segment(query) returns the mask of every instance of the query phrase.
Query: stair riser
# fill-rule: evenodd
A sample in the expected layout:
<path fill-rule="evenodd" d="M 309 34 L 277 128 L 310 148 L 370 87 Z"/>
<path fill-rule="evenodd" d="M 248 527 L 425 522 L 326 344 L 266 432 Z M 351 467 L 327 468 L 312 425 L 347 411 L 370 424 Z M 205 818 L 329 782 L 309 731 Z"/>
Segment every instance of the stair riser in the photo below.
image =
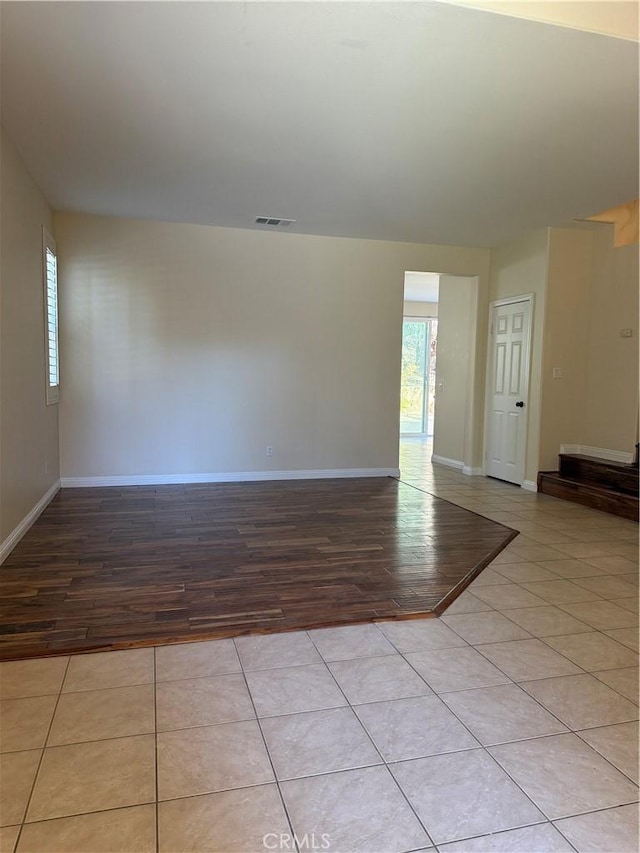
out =
<path fill-rule="evenodd" d="M 594 463 L 569 457 L 570 458 L 560 456 L 560 472 L 561 476 L 582 482 L 605 486 L 630 495 L 638 495 L 638 470 L 633 468 L 622 469 L 612 466 L 611 468 L 604 466 L 600 463 Z"/>
<path fill-rule="evenodd" d="M 588 484 L 560 482 L 541 473 L 538 478 L 538 492 L 609 513 L 638 523 L 639 513 L 639 501 L 637 496 L 622 494 L 616 494 L 597 491 L 597 487 L 591 489 Z"/>

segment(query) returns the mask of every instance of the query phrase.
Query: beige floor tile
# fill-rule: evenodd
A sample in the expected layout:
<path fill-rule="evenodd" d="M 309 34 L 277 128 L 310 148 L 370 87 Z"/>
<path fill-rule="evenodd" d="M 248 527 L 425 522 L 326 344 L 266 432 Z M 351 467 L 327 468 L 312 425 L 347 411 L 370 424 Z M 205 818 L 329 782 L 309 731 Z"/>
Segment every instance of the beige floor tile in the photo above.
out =
<path fill-rule="evenodd" d="M 638 707 L 600 681 L 590 675 L 582 674 L 527 682 L 523 684 L 524 689 L 539 702 L 547 708 L 569 727 L 574 730 L 607 725 L 638 719 Z"/>
<path fill-rule="evenodd" d="M 411 810 L 386 767 L 372 767 L 281 782 L 281 788 L 294 831 L 299 836 L 327 833 L 329 850 L 374 853 L 393 851 L 400 853 L 430 846 L 429 838 Z"/>
<path fill-rule="evenodd" d="M 445 649 L 411 653 L 406 655 L 408 661 L 424 678 L 432 689 L 437 693 L 508 683 L 510 679 L 490 663 L 474 649 L 468 647 L 459 649 Z"/>
<path fill-rule="evenodd" d="M 553 530 L 544 530 L 526 532 L 527 538 L 536 542 L 537 543 L 547 545 L 554 545 L 560 543 L 570 543 L 576 541 L 575 537 L 563 531 Z"/>
<path fill-rule="evenodd" d="M 552 572 L 536 563 L 527 562 L 525 563 L 507 564 L 499 566 L 498 571 L 511 581 L 516 583 L 551 580 L 556 580 L 558 576 Z"/>
<path fill-rule="evenodd" d="M 607 546 L 607 542 L 600 543 L 594 542 L 577 542 L 571 543 L 557 544 L 556 549 L 574 558 L 584 558 L 606 556 L 610 553 Z"/>
<path fill-rule="evenodd" d="M 609 556 L 591 557 L 585 558 L 585 562 L 601 570 L 608 575 L 613 575 L 631 573 L 639 571 L 637 563 L 624 557 L 611 555 Z"/>
<path fill-rule="evenodd" d="M 637 704 L 639 700 L 639 689 L 638 666 L 600 671 L 594 671 L 592 674 L 601 681 L 608 685 L 627 698 Z"/>
<path fill-rule="evenodd" d="M 63 687 L 63 693 L 152 683 L 154 679 L 154 650 L 150 648 L 97 653 L 82 655 L 76 655 L 71 658 Z"/>
<path fill-rule="evenodd" d="M 634 541 L 622 541 L 618 543 L 612 543 L 609 549 L 610 555 L 622 556 L 638 564 L 639 558 L 639 552 L 636 531 L 636 537 Z"/>
<path fill-rule="evenodd" d="M 431 690 L 420 677 L 401 656 L 362 659 L 358 661 L 342 661 L 329 663 L 329 669 L 351 704 L 382 701 L 429 694 Z"/>
<path fill-rule="evenodd" d="M 46 748 L 27 815 L 28 823 L 36 821 L 153 802 L 155 798 L 155 771 L 154 738 L 151 734 L 141 736 Z"/>
<path fill-rule="evenodd" d="M 47 746 L 66 744 L 151 733 L 155 732 L 154 687 L 151 683 L 138 686 L 63 694 L 60 698 L 53 721 Z"/>
<path fill-rule="evenodd" d="M 156 681 L 168 681 L 233 673 L 241 671 L 240 663 L 233 640 L 229 639 L 202 642 L 173 644 L 159 647 L 155 649 Z"/>
<path fill-rule="evenodd" d="M 157 731 L 163 731 L 252 719 L 255 714 L 243 675 L 239 674 L 230 674 L 217 676 L 158 683 L 156 687 Z"/>
<path fill-rule="evenodd" d="M 480 745 L 437 696 L 426 696 L 362 705 L 354 709 L 386 761 L 399 761 L 437 754 L 470 749 Z"/>
<path fill-rule="evenodd" d="M 497 609 L 505 609 L 509 608 L 543 606 L 546 602 L 541 598 L 525 589 L 521 586 L 514 584 L 508 584 L 499 586 L 490 587 L 474 590 L 474 594 L 479 598 Z"/>
<path fill-rule="evenodd" d="M 518 555 L 512 552 L 503 551 L 495 558 L 491 562 L 490 566 L 493 567 L 495 578 L 503 577 L 503 583 L 506 579 L 498 573 L 500 566 L 506 564 L 526 563 L 531 562 L 526 558 Z M 491 569 L 484 569 L 479 578 L 472 582 L 471 587 L 486 585 L 479 580 L 487 571 L 491 571 Z"/>
<path fill-rule="evenodd" d="M 269 670 L 252 671 L 246 674 L 249 687 L 259 717 L 272 716 L 345 706 L 347 703 L 325 663 L 300 666 Z"/>
<path fill-rule="evenodd" d="M 497 585 L 502 585 L 510 582 L 501 574 L 489 566 L 481 571 L 479 575 L 474 579 L 470 585 L 469 589 Z M 511 555 L 512 561 L 507 559 L 504 551 L 492 561 L 491 566 L 497 566 L 501 563 L 514 562 L 522 562 L 525 558 L 519 558 L 515 555 Z"/>
<path fill-rule="evenodd" d="M 279 846 L 281 838 L 292 834 L 276 785 L 266 785 L 158 803 L 159 853 L 212 853 L 217 850 L 226 853 L 254 853 L 268 849 L 263 842 Z"/>
<path fill-rule="evenodd" d="M 429 618 L 391 621 L 378 623 L 379 628 L 387 638 L 401 653 L 442 648 L 463 646 L 467 644 L 441 620 Z M 451 612 L 448 608 L 447 613 Z"/>
<path fill-rule="evenodd" d="M 583 588 L 592 592 L 606 599 L 612 599 L 637 596 L 638 592 L 637 587 L 633 584 L 629 583 L 619 576 L 611 576 L 605 575 L 600 577 L 575 579 L 575 583 Z"/>
<path fill-rule="evenodd" d="M 297 666 L 316 663 L 321 661 L 321 657 L 306 633 L 302 631 L 277 634 L 261 635 L 238 637 L 235 641 L 242 665 L 245 671 Z"/>
<path fill-rule="evenodd" d="M 496 746 L 489 749 L 508 773 L 550 819 L 557 819 L 579 813 L 634 802 L 637 797 L 637 787 L 573 733 L 553 736 Z"/>
<path fill-rule="evenodd" d="M 453 711 L 480 741 L 484 746 L 566 732 L 566 727 L 531 698 L 518 685 L 510 684 L 486 688 L 448 693 L 443 695 L 443 699 Z"/>
<path fill-rule="evenodd" d="M 574 853 L 572 847 L 553 825 L 546 823 L 482 836 L 438 846 L 440 853 L 535 853 Z"/>
<path fill-rule="evenodd" d="M 158 757 L 158 796 L 160 800 L 171 799 L 272 782 L 274 778 L 260 729 L 256 720 L 158 733 L 157 745 Z"/>
<path fill-rule="evenodd" d="M 580 672 L 579 668 L 564 657 L 551 649 L 542 641 L 538 639 L 480 645 L 475 648 L 479 651 L 508 676 L 515 681 L 521 681 L 565 675 L 575 674 Z"/>
<path fill-rule="evenodd" d="M 639 775 L 638 771 L 639 751 L 638 745 L 639 729 L 638 722 L 627 722 L 620 724 L 591 729 L 578 732 L 581 738 L 616 767 L 628 776 L 637 784 Z"/>
<path fill-rule="evenodd" d="M 4 754 L 0 756 L 0 825 L 5 826 L 22 823 L 41 757 L 41 750 L 33 750 Z"/>
<path fill-rule="evenodd" d="M 518 513 L 519 517 L 526 523 L 533 523 L 537 528 L 542 527 L 546 529 L 554 530 L 568 533 L 570 535 L 574 535 L 574 531 L 579 531 L 580 527 L 576 524 L 569 521 L 563 517 L 555 517 L 549 512 L 533 511 L 535 512 L 522 512 Z"/>
<path fill-rule="evenodd" d="M 67 656 L 4 662 L 0 663 L 0 699 L 11 699 L 56 694 L 60 691 L 69 659 Z"/>
<path fill-rule="evenodd" d="M 4 700 L 0 702 L 0 752 L 5 752 L 39 748 L 44 746 L 58 696 L 41 696 L 19 699 Z"/>
<path fill-rule="evenodd" d="M 479 599 L 470 592 L 465 590 L 447 607 L 445 612 L 449 615 L 458 614 L 460 613 L 490 611 L 492 607 Z"/>
<path fill-rule="evenodd" d="M 569 579 L 580 577 L 600 576 L 605 573 L 602 570 L 592 565 L 587 562 L 576 559 L 565 558 L 539 562 L 536 565 L 545 570 L 550 572 L 552 576 L 546 579 L 552 580 L 560 578 Z M 541 580 L 545 580 L 545 578 L 531 578 L 530 581 Z"/>
<path fill-rule="evenodd" d="M 638 849 L 638 809 L 634 804 L 573 817 L 558 821 L 556 825 L 572 844 L 579 853 L 602 853 L 602 851 L 611 851 L 617 853 L 635 853 Z"/>
<path fill-rule="evenodd" d="M 444 622 L 469 643 L 473 645 L 480 643 L 495 642 L 530 638 L 531 636 L 528 632 L 497 612 L 463 614 L 450 616 L 444 615 L 440 618 Z"/>
<path fill-rule="evenodd" d="M 546 602 L 557 605 L 567 603 L 586 601 L 596 601 L 601 600 L 601 597 L 590 591 L 577 585 L 572 581 L 560 579 L 559 580 L 527 583 L 523 584 L 524 588 L 542 599 Z"/>
<path fill-rule="evenodd" d="M 335 661 L 396 654 L 396 650 L 388 641 L 375 624 L 364 624 L 314 630 L 308 632 L 310 638 L 325 661 Z"/>
<path fill-rule="evenodd" d="M 289 779 L 373 765 L 383 763 L 380 756 L 355 715 L 350 708 L 339 708 L 262 719 L 261 726 L 278 779 Z"/>
<path fill-rule="evenodd" d="M 15 847 L 20 829 L 20 825 L 14 826 L 0 827 L 0 853 L 14 853 Z"/>
<path fill-rule="evenodd" d="M 63 818 L 25 825 L 20 840 L 18 853 L 67 853 L 133 853 L 156 853 L 156 826 L 155 805 L 149 804 Z"/>
<path fill-rule="evenodd" d="M 542 815 L 491 757 L 482 749 L 423 758 L 391 765 L 390 769 L 433 840 L 437 844 L 530 824 L 543 819 Z"/>
<path fill-rule="evenodd" d="M 639 636 L 637 627 L 631 628 L 619 628 L 605 631 L 608 636 L 637 653 L 639 649 Z"/>
<path fill-rule="evenodd" d="M 609 637 L 599 632 L 558 636 L 544 638 L 547 644 L 587 671 L 614 669 L 630 666 L 637 666 L 638 658 L 637 654 Z"/>
<path fill-rule="evenodd" d="M 524 545 L 517 540 L 509 547 L 513 553 L 525 558 L 529 561 L 534 562 L 557 559 L 560 551 L 567 554 L 562 549 L 570 546 L 560 544 L 556 547 L 541 545 L 535 543 Z M 524 538 L 525 537 L 520 537 L 520 541 Z"/>
<path fill-rule="evenodd" d="M 618 599 L 612 599 L 612 602 L 618 606 L 628 610 L 636 614 L 637 615 L 640 611 L 640 600 L 637 596 L 633 597 Z"/>
<path fill-rule="evenodd" d="M 542 607 L 503 610 L 503 615 L 530 632 L 534 637 L 540 637 L 590 632 L 590 626 L 576 619 L 557 607 L 550 605 Z"/>
<path fill-rule="evenodd" d="M 599 631 L 636 626 L 636 635 L 637 633 L 638 617 L 629 611 L 619 607 L 613 601 L 602 601 L 598 602 L 586 602 L 560 605 L 561 609 Z"/>

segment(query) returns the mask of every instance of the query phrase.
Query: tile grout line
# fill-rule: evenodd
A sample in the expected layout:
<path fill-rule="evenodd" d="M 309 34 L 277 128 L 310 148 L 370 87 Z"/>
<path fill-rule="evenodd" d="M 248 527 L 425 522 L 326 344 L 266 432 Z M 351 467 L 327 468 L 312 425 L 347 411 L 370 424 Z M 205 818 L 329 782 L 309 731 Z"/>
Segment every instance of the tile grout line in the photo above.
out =
<path fill-rule="evenodd" d="M 157 660 L 156 647 L 153 647 L 153 702 L 154 732 L 154 769 L 155 801 L 154 805 L 155 815 L 155 847 L 156 853 L 159 853 L 160 847 L 159 818 L 159 783 L 158 760 L 158 724 L 157 701 Z"/>
<path fill-rule="evenodd" d="M 546 735 L 539 736 L 538 738 L 527 738 L 506 742 L 509 743 L 516 743 L 523 742 L 527 740 L 541 739 L 566 734 L 573 734 L 578 737 L 577 732 L 565 723 L 554 713 L 548 709 L 536 698 L 523 689 L 519 683 L 515 681 L 496 665 L 490 661 L 505 677 L 510 679 L 509 683 L 517 687 L 527 696 L 531 699 L 543 710 L 555 717 L 561 725 L 565 726 L 568 730 L 567 732 L 562 732 Z M 542 814 L 546 814 L 524 790 L 508 771 L 489 751 L 489 747 L 480 743 L 482 749 L 492 758 L 511 780 L 533 804 Z M 580 737 L 580 740 L 590 748 L 617 771 L 628 779 L 629 777 L 607 758 Z M 444 700 L 441 700 L 443 703 L 454 715 L 476 740 L 480 740 L 474 734 L 458 716 L 452 708 L 450 708 Z M 425 677 L 415 670 L 419 677 L 421 677 L 433 691 L 433 689 Z M 633 780 L 629 780 L 636 786 L 638 790 L 638 783 Z M 406 662 L 414 669 L 410 661 L 405 658 Z M 454 692 L 463 692 L 461 691 L 446 691 L 447 693 Z M 434 689 L 434 694 L 441 698 Z M 547 679 L 530 679 L 534 681 Z M 600 728 L 605 726 L 596 726 L 592 728 Z M 495 744 L 494 746 L 499 746 L 505 744 Z M 591 675 L 585 671 L 584 674 Z M 565 677 L 563 676 L 552 676 L 555 677 Z M 514 643 L 519 641 L 510 641 Z M 482 688 L 474 688 L 477 689 L 484 689 Z"/>
<path fill-rule="evenodd" d="M 60 699 L 62 695 L 62 691 L 71 662 L 71 656 L 69 656 L 65 667 L 63 676 L 60 683 L 60 687 L 44 740 L 40 756 L 30 789 L 29 797 L 28 797 L 20 824 L 20 828 L 15 843 L 14 849 L 17 850 L 28 815 L 35 789 L 37 783 L 47 747 L 48 742 Z"/>
<path fill-rule="evenodd" d="M 255 719 L 264 747 L 269 763 L 280 801 L 293 838 L 296 850 L 300 853 L 295 830 L 293 824 L 280 784 L 269 748 L 262 727 L 253 696 L 251 692 L 244 668 L 242 668 L 242 674 L 246 691 L 248 695 L 255 715 Z M 237 645 L 233 637 L 234 646 L 241 668 L 242 663 Z"/>
<path fill-rule="evenodd" d="M 323 658 L 312 638 L 305 632 L 309 640 L 318 651 L 322 659 L 322 662 L 333 680 L 337 688 L 344 697 L 347 703 L 347 706 L 337 706 L 344 708 L 349 708 L 363 731 L 366 735 L 374 749 L 381 759 L 381 763 L 372 765 L 365 765 L 360 767 L 342 768 L 338 770 L 328 771 L 300 776 L 288 781 L 295 781 L 295 779 L 313 778 L 319 776 L 325 776 L 348 772 L 353 770 L 384 766 L 388 771 L 396 787 L 400 792 L 419 824 L 424 830 L 432 845 L 435 846 L 434 842 L 406 794 L 391 771 L 389 764 L 398 762 L 388 762 L 384 757 L 373 740 L 367 728 L 358 715 L 355 709 L 362 705 L 377 704 L 378 700 L 374 702 L 360 703 L 357 705 L 352 704 L 346 694 L 342 689 L 335 676 L 328 664 L 342 661 L 328 661 Z M 389 640 L 379 628 L 378 623 L 372 623 L 380 630 L 380 634 L 393 646 L 396 651 L 395 654 L 367 656 L 356 658 L 343 659 L 347 661 L 354 660 L 368 660 L 372 658 L 393 657 L 397 656 L 404 659 L 391 640 Z M 315 709 L 306 711 L 294 712 L 294 715 L 305 713 L 313 713 L 319 710 L 336 710 L 334 709 Z M 280 714 L 278 715 L 270 715 L 266 718 L 270 719 L 285 716 L 291 716 L 291 714 Z M 435 692 L 432 693 L 433 698 L 439 698 Z M 421 680 L 425 681 L 419 673 L 416 673 Z M 262 729 L 260 721 L 263 718 L 257 717 Z M 441 701 L 442 705 L 446 707 L 444 702 Z M 454 752 L 464 751 L 462 750 L 456 750 Z"/>
<path fill-rule="evenodd" d="M 335 684 L 337 688 L 344 697 L 347 703 L 346 707 L 350 710 L 357 722 L 368 738 L 375 751 L 381 759 L 381 764 L 369 765 L 376 767 L 384 766 L 407 805 L 417 821 L 419 826 L 423 829 L 432 847 L 436 845 L 406 794 L 391 771 L 386 760 L 376 745 L 364 724 L 363 724 L 348 697 L 346 693 L 341 687 L 329 666 L 327 661 L 323 660 L 324 664 Z M 364 768 L 346 768 L 336 771 L 329 771 L 335 773 L 348 772 L 349 770 L 360 769 Z M 395 655 L 387 655 L 379 657 L 395 657 Z M 319 776 L 328 774 L 314 774 Z M 314 641 L 309 637 L 312 643 Z"/>

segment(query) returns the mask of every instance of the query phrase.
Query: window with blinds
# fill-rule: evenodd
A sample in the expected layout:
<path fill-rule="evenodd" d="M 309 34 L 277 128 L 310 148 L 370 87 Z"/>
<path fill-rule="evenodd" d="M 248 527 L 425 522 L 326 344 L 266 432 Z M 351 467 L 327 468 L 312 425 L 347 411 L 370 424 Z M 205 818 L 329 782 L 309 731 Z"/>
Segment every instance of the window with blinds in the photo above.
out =
<path fill-rule="evenodd" d="M 60 379 L 59 375 L 58 322 L 58 299 L 57 260 L 55 243 L 52 236 L 43 228 L 43 258 L 44 280 L 45 325 L 46 379 L 46 401 L 47 405 L 58 403 Z"/>

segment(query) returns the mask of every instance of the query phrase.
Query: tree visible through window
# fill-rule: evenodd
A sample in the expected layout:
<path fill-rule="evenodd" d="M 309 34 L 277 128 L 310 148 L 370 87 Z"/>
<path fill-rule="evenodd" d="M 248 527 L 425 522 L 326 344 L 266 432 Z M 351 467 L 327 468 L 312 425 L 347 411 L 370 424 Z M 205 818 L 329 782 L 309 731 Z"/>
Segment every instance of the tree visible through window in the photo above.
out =
<path fill-rule="evenodd" d="M 435 359 L 437 328 L 437 319 L 404 319 L 403 326 L 400 423 L 400 433 L 407 435 L 433 435 L 433 405 L 435 386 Z"/>
<path fill-rule="evenodd" d="M 57 259 L 55 242 L 49 233 L 43 228 L 43 260 L 45 315 L 46 388 L 46 405 L 57 403 L 59 398 L 59 387 L 60 383 L 59 372 L 58 321 L 58 300 Z"/>

